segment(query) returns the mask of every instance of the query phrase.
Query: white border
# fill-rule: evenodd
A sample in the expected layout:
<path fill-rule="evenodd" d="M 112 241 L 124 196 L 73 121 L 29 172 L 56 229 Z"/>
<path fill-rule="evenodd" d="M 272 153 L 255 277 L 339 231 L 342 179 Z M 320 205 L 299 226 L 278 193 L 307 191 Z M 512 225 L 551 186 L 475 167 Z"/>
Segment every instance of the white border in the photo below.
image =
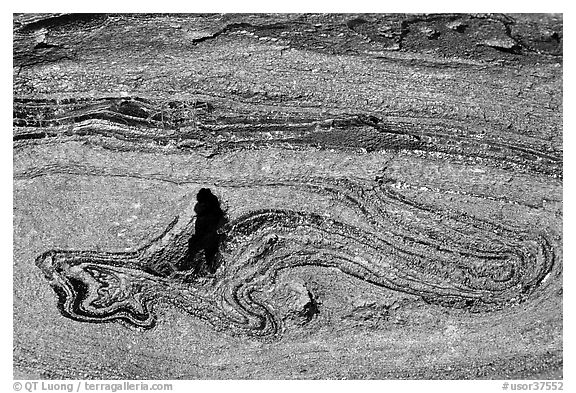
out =
<path fill-rule="evenodd" d="M 2 12 L 2 53 L 6 55 L 12 49 L 12 13 L 17 12 L 254 12 L 407 12 L 415 13 L 434 12 L 528 12 L 563 13 L 564 25 L 564 151 L 571 153 L 575 144 L 573 107 L 574 99 L 574 50 L 574 21 L 573 14 L 567 5 L 561 2 L 540 1 L 506 2 L 499 0 L 485 0 L 481 2 L 445 1 L 378 2 L 357 0 L 350 2 L 291 0 L 280 3 L 268 1 L 212 1 L 206 2 L 166 1 L 150 3 L 103 0 L 97 2 L 67 1 L 41 1 L 35 0 L 9 4 L 7 12 Z M 172 381 L 176 391 L 210 391 L 224 389 L 236 392 L 256 392 L 274 390 L 286 391 L 349 390 L 387 391 L 452 392 L 500 392 L 503 381 L 422 381 L 188 381 Z M 2 74 L 5 79 L 2 106 L 2 124 L 5 125 L 1 149 L 2 218 L 4 225 L 0 226 L 0 241 L 7 257 L 3 259 L 6 271 L 2 276 L 1 295 L 2 315 L 12 316 L 13 213 L 12 146 L 12 76 L 11 57 L 4 56 Z M 6 318 L 2 327 L 2 381 L 6 391 L 12 391 L 12 336 L 13 332 L 12 318 Z M 572 265 L 574 250 L 571 240 L 575 233 L 573 227 L 575 210 L 570 202 L 564 206 L 564 239 L 568 240 L 564 246 L 564 281 L 570 283 L 574 272 Z M 576 165 L 576 156 L 566 153 L 564 159 L 564 200 L 569 202 L 574 195 L 574 169 Z M 570 333 L 564 333 L 564 390 L 569 391 L 573 378 L 569 371 L 575 369 L 572 358 L 574 343 Z M 571 307 L 566 307 L 564 313 L 565 323 L 564 332 L 575 332 Z M 574 292 L 569 284 L 564 289 L 564 300 L 573 299 Z"/>

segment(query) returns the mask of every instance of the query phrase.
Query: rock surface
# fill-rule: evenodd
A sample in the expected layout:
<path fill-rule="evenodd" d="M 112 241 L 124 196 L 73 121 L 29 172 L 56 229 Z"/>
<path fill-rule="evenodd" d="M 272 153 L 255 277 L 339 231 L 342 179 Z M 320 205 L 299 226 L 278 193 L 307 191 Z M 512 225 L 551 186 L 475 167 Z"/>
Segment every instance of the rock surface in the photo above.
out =
<path fill-rule="evenodd" d="M 109 379 L 281 378 L 562 379 L 562 17 L 555 15 L 290 15 L 112 15 L 14 15 L 14 378 Z M 222 232 L 217 273 L 185 279 L 158 267 L 176 266 L 185 257 L 188 240 L 194 231 L 196 193 L 207 186 L 220 200 L 228 221 Z"/>

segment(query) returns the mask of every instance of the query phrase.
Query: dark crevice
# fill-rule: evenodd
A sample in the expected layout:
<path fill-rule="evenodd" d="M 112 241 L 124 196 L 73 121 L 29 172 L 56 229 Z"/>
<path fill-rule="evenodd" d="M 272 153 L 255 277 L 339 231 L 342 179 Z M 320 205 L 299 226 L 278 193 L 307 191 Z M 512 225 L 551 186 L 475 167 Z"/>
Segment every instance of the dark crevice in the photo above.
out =
<path fill-rule="evenodd" d="M 38 43 L 34 46 L 34 50 L 43 49 L 56 48 L 60 48 L 60 46 L 58 45 L 47 43 L 43 41 Z"/>
<path fill-rule="evenodd" d="M 318 303 L 313 295 L 310 291 L 307 292 L 309 299 L 309 300 L 304 307 L 301 313 L 301 314 L 305 319 L 306 323 L 310 322 L 314 317 L 316 315 L 320 313 Z"/>
<path fill-rule="evenodd" d="M 52 133 L 48 133 L 41 131 L 37 132 L 35 132 L 23 134 L 15 135 L 13 137 L 13 141 L 31 140 L 40 139 L 56 136 L 56 134 Z"/>
<path fill-rule="evenodd" d="M 29 32 L 37 30 L 44 28 L 53 28 L 76 23 L 85 23 L 91 21 L 95 19 L 107 18 L 106 14 L 80 13 L 73 13 L 69 14 L 64 14 L 56 16 L 52 16 L 48 17 L 26 24 L 20 28 L 20 32 Z"/>
<path fill-rule="evenodd" d="M 223 237 L 218 231 L 228 222 L 217 197 L 207 188 L 202 188 L 197 195 L 197 202 L 194 208 L 196 213 L 195 232 L 189 240 L 187 254 L 178 267 L 180 271 L 192 271 L 194 275 L 214 274 L 219 266 L 219 247 Z"/>
<path fill-rule="evenodd" d="M 252 25 L 248 23 L 242 22 L 240 23 L 232 23 L 227 25 L 223 28 L 216 32 L 210 35 L 193 39 L 192 42 L 197 43 L 216 38 L 221 35 L 235 29 L 239 29 L 252 27 Z"/>

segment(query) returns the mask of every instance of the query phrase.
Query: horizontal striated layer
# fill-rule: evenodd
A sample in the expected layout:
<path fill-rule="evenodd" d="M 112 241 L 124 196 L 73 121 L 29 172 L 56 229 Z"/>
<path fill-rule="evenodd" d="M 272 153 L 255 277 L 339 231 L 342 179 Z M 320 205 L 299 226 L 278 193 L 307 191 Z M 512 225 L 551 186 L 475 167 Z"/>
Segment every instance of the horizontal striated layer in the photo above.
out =
<path fill-rule="evenodd" d="M 215 114 L 222 111 L 217 105 L 207 102 L 153 102 L 139 98 L 123 98 L 119 97 L 96 100 L 80 100 L 68 99 L 53 101 L 16 100 L 14 109 L 15 141 L 27 141 L 54 137 L 100 137 L 135 143 L 124 147 L 139 150 L 144 142 L 160 148 L 168 145 L 174 153 L 200 146 L 216 151 L 281 144 L 292 148 L 314 146 L 326 149 L 362 149 L 366 151 L 412 151 L 428 155 L 441 154 L 459 161 L 486 162 L 497 167 L 511 167 L 521 170 L 542 173 L 555 177 L 562 177 L 562 164 L 561 153 L 552 151 L 548 148 L 534 148 L 532 140 L 513 137 L 505 138 L 501 135 L 492 137 L 459 129 L 459 124 L 438 121 L 417 125 L 421 119 L 385 119 L 369 114 L 345 114 L 341 117 L 315 118 L 308 114 L 303 118 L 295 114 L 284 116 L 280 113 L 270 116 L 229 117 Z"/>

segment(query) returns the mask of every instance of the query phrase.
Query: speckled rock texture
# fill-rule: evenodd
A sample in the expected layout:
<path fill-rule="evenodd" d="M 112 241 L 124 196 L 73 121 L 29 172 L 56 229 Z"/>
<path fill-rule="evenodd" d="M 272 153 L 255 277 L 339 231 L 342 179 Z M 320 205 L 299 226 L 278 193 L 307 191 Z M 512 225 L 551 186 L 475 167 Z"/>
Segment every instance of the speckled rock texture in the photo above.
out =
<path fill-rule="evenodd" d="M 333 379 L 562 379 L 562 39 L 562 15 L 423 15 L 279 14 L 138 15 L 14 14 L 13 138 L 14 220 L 14 377 L 70 379 Z M 201 188 L 210 188 L 226 214 L 217 230 L 216 273 L 177 271 L 186 257 L 201 265 L 208 258 L 204 251 L 189 255 L 189 241 L 197 230 L 196 196 Z"/>

